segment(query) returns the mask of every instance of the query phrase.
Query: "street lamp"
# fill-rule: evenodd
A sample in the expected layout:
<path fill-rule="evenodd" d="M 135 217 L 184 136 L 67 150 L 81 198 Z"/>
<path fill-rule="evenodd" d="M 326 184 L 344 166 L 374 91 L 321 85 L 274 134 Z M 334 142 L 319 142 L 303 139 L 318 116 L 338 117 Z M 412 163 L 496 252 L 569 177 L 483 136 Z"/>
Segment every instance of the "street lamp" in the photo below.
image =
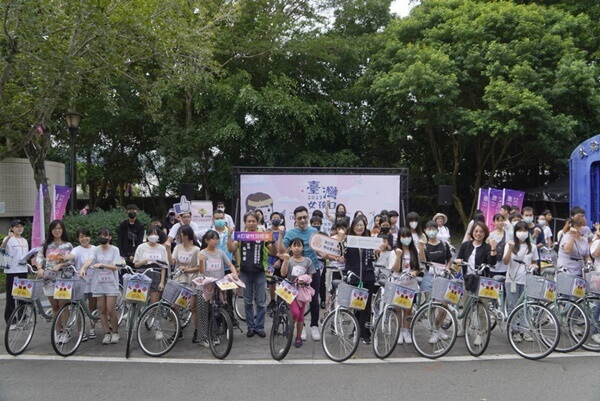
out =
<path fill-rule="evenodd" d="M 70 112 L 65 114 L 67 122 L 67 126 L 70 134 L 70 177 L 72 189 L 71 194 L 71 198 L 70 202 L 71 204 L 70 211 L 71 209 L 71 214 L 75 214 L 76 194 L 76 171 L 75 166 L 76 160 L 75 143 L 75 139 L 79 131 L 79 126 L 82 116 L 81 114 L 74 112 Z"/>

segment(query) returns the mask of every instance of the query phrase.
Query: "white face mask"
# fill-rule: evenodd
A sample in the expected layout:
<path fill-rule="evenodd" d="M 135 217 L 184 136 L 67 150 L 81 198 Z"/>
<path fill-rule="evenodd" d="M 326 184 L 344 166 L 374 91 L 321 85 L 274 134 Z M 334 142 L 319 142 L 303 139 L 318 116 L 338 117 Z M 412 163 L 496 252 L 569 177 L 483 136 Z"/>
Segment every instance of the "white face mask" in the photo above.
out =
<path fill-rule="evenodd" d="M 418 227 L 418 222 L 414 221 L 413 221 L 409 223 L 410 228 L 415 229 Z"/>
<path fill-rule="evenodd" d="M 517 238 L 521 241 L 525 241 L 529 236 L 529 233 L 527 232 L 517 232 L 516 234 Z"/>
<path fill-rule="evenodd" d="M 542 226 L 545 226 L 546 224 L 546 220 L 538 220 L 538 224 Z"/>
<path fill-rule="evenodd" d="M 159 241 L 159 236 L 157 235 L 149 235 L 147 238 L 149 242 L 156 243 Z"/>

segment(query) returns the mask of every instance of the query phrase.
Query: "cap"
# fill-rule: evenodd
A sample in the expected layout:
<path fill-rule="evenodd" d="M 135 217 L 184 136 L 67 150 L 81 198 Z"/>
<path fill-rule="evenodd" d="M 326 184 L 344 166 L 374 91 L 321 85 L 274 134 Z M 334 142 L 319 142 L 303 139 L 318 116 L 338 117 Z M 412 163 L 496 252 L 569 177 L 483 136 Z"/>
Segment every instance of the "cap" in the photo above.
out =
<path fill-rule="evenodd" d="M 18 219 L 16 219 L 12 221 L 11 220 L 10 227 L 13 227 L 20 224 L 21 225 L 25 226 L 26 224 L 27 223 Z"/>
<path fill-rule="evenodd" d="M 437 213 L 433 218 L 432 220 L 435 221 L 440 217 L 443 219 L 443 223 L 441 224 L 446 224 L 447 220 L 447 216 L 445 214 L 441 213 Z"/>

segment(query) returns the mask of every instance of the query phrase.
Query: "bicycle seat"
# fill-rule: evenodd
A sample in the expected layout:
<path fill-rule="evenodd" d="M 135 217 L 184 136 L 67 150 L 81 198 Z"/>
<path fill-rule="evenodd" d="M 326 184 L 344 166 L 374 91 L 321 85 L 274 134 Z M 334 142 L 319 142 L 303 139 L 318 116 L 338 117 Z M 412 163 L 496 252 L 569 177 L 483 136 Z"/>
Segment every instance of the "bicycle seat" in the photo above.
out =
<path fill-rule="evenodd" d="M 500 283 L 504 283 L 506 279 L 506 277 L 502 275 L 496 275 L 492 277 L 493 279 L 502 282 Z"/>

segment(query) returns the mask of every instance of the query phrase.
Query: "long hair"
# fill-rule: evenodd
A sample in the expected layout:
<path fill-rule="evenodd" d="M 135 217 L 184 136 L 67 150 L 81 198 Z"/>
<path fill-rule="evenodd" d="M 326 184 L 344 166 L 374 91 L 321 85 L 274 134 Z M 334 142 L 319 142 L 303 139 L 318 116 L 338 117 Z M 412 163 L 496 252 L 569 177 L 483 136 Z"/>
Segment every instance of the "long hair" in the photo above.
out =
<path fill-rule="evenodd" d="M 410 255 L 410 265 L 412 270 L 419 270 L 419 262 L 418 251 L 414 242 L 410 228 L 406 227 L 399 228 L 397 243 L 397 248 L 402 249 L 402 245 L 401 240 L 402 237 L 407 237 L 412 240 L 408 246 Z"/>
<path fill-rule="evenodd" d="M 524 221 L 520 221 L 515 225 L 514 230 L 515 244 L 513 249 L 513 253 L 516 255 L 518 252 L 520 248 L 520 240 L 518 240 L 517 235 L 516 237 L 517 232 L 523 229 L 525 229 L 528 231 L 527 223 L 523 222 Z M 532 252 L 532 245 L 530 240 L 530 236 L 528 234 L 528 236 L 525 241 L 524 241 L 526 245 L 528 250 L 527 251 L 528 254 Z"/>
<path fill-rule="evenodd" d="M 49 245 L 54 242 L 54 237 L 52 233 L 53 229 L 57 226 L 59 226 L 62 228 L 61 241 L 64 242 L 69 242 L 67 231 L 64 222 L 61 220 L 53 220 L 50 224 L 48 228 L 48 233 L 47 231 L 46 239 L 43 246 L 43 254 L 45 254 Z"/>

